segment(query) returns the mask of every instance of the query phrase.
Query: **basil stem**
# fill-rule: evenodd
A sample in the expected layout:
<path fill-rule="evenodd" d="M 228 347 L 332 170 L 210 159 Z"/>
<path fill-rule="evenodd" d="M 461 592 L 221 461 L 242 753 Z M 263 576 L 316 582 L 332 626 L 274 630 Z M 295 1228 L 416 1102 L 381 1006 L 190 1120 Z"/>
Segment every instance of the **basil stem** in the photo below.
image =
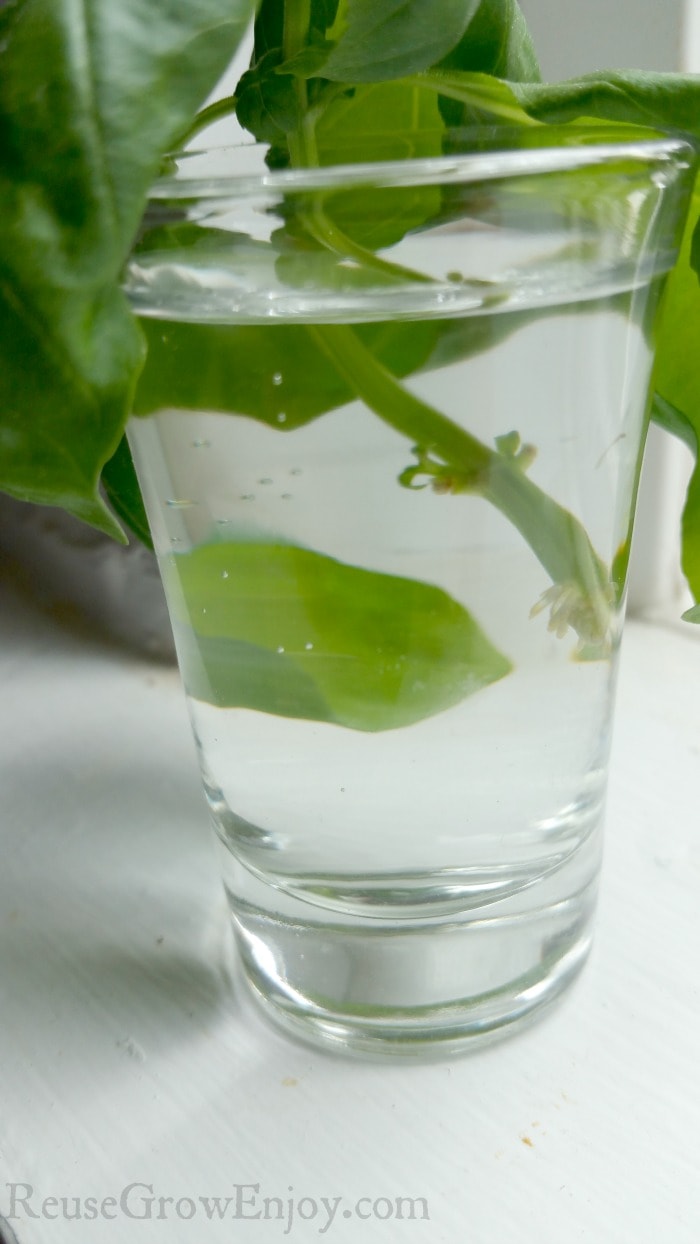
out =
<path fill-rule="evenodd" d="M 566 594 L 566 620 L 587 643 L 606 641 L 610 622 L 611 588 L 609 572 L 594 550 L 581 523 L 528 478 L 516 457 L 491 449 L 406 388 L 367 350 L 351 327 L 342 325 L 315 325 L 307 330 L 361 400 L 383 421 L 416 443 L 421 449 L 438 456 L 459 481 L 459 490 L 481 496 L 495 506 L 519 531 L 553 581 L 555 591 L 545 602 L 555 604 L 560 594 Z"/>

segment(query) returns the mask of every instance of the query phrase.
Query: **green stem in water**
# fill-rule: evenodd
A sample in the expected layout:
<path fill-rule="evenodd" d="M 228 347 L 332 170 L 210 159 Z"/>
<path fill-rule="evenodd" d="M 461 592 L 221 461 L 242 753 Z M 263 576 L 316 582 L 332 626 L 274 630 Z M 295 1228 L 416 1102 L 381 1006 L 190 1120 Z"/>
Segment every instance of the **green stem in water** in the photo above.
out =
<path fill-rule="evenodd" d="M 500 511 L 524 537 L 555 585 L 545 602 L 551 604 L 560 624 L 571 625 L 586 643 L 600 643 L 606 639 L 610 623 L 611 588 L 608 570 L 593 548 L 581 522 L 528 479 L 518 461 L 487 446 L 398 383 L 395 377 L 368 351 L 351 328 L 343 325 L 307 326 L 307 331 L 359 397 L 387 424 L 438 457 L 459 477 L 461 489 L 484 497 Z"/>
<path fill-rule="evenodd" d="M 315 196 L 309 212 L 304 213 L 302 217 L 304 225 L 311 236 L 328 250 L 342 258 L 353 260 L 361 266 L 382 274 L 394 281 L 404 283 L 435 284 L 432 278 L 421 272 L 381 258 L 371 251 L 350 239 L 327 215 L 320 201 L 316 201 L 320 196 Z"/>
<path fill-rule="evenodd" d="M 521 533 L 554 583 L 542 602 L 552 606 L 552 626 L 562 633 L 571 625 L 586 644 L 607 644 L 613 591 L 608 570 L 594 550 L 581 522 L 528 479 L 521 464 L 509 455 L 490 448 L 402 386 L 363 345 L 351 327 L 339 324 L 307 326 L 308 332 L 354 391 L 379 418 L 429 453 L 437 455 L 459 478 L 461 489 L 480 495 L 496 507 Z M 299 167 L 319 166 L 314 113 L 310 110 L 306 83 L 299 78 L 296 86 L 300 119 L 296 133 L 288 136 L 291 162 Z M 315 239 L 332 251 L 367 263 L 368 259 L 332 224 L 318 199 L 306 215 L 305 225 Z M 284 24 L 284 55 L 289 60 L 306 44 L 310 22 L 310 0 L 286 0 Z M 483 93 L 460 86 L 454 97 L 506 119 L 523 123 L 524 115 L 516 103 L 512 109 L 497 101 L 484 101 Z M 439 75 L 426 73 L 410 79 L 415 85 L 452 95 L 451 85 Z M 416 277 L 390 264 L 393 275 Z M 374 264 L 386 264 L 373 255 Z"/>

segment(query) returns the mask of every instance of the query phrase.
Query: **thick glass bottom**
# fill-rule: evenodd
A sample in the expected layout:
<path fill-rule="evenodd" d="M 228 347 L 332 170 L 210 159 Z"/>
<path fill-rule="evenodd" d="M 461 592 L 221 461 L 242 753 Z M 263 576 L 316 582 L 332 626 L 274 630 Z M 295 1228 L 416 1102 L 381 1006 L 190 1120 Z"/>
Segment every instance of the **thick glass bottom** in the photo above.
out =
<path fill-rule="evenodd" d="M 598 833 L 565 866 L 509 897 L 456 913 L 386 917 L 327 910 L 271 887 L 228 856 L 224 871 L 245 978 L 270 1019 L 293 1035 L 327 1049 L 360 1056 L 426 1058 L 457 1053 L 490 1042 L 534 1019 L 566 989 L 583 965 L 590 947 L 597 888 L 599 837 Z"/>

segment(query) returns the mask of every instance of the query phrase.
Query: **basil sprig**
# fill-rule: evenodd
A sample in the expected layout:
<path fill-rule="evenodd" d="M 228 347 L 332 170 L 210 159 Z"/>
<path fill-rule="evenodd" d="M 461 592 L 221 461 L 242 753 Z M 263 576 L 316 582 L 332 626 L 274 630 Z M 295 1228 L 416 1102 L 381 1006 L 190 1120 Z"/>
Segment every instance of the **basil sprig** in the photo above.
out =
<path fill-rule="evenodd" d="M 198 109 L 231 58 L 251 15 L 251 0 L 58 0 L 6 0 L 0 12 L 0 488 L 21 499 L 63 506 L 89 523 L 121 537 L 114 509 L 134 528 L 146 533 L 129 461 L 120 442 L 145 354 L 144 338 L 126 304 L 119 282 L 159 161 L 179 136 L 198 130 Z M 700 137 L 700 77 L 633 72 L 596 74 L 557 84 L 540 83 L 532 41 L 515 0 L 264 0 L 256 14 L 254 58 L 232 101 L 241 122 L 271 147 L 270 163 L 332 163 L 354 137 L 367 158 L 383 143 L 382 158 L 405 155 L 405 117 L 416 119 L 416 152 L 428 154 L 440 127 L 477 124 L 515 127 L 531 143 L 539 126 L 574 127 L 591 119 Z M 659 344 L 654 418 L 696 449 L 700 435 L 700 285 L 700 230 L 697 200 L 677 267 L 669 283 Z M 683 524 L 684 568 L 696 597 L 700 598 L 700 471 L 695 470 Z M 347 237 L 355 258 L 372 255 L 368 239 Z M 393 133 L 404 132 L 402 151 L 394 152 Z M 101 477 L 114 511 L 102 500 Z M 321 224 L 315 243 L 326 245 Z"/>

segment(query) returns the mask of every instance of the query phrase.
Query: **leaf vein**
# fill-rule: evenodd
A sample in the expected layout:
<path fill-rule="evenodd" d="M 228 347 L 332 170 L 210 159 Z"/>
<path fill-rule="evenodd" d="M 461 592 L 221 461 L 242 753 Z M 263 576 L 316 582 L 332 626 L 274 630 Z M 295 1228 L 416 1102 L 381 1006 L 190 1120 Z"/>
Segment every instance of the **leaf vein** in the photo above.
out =
<path fill-rule="evenodd" d="M 75 0 L 75 9 L 77 18 L 74 25 L 76 40 L 80 42 L 79 52 L 85 71 L 84 80 L 89 96 L 89 106 L 85 110 L 85 120 L 93 132 L 92 155 L 99 159 L 99 177 L 108 194 L 109 222 L 113 238 L 118 236 L 119 215 L 117 205 L 117 195 L 112 173 L 106 155 L 108 145 L 105 134 L 104 123 L 100 109 L 100 98 L 99 79 L 95 62 L 96 26 L 90 11 L 90 0 Z M 75 68 L 77 74 L 80 69 L 78 64 Z"/>

